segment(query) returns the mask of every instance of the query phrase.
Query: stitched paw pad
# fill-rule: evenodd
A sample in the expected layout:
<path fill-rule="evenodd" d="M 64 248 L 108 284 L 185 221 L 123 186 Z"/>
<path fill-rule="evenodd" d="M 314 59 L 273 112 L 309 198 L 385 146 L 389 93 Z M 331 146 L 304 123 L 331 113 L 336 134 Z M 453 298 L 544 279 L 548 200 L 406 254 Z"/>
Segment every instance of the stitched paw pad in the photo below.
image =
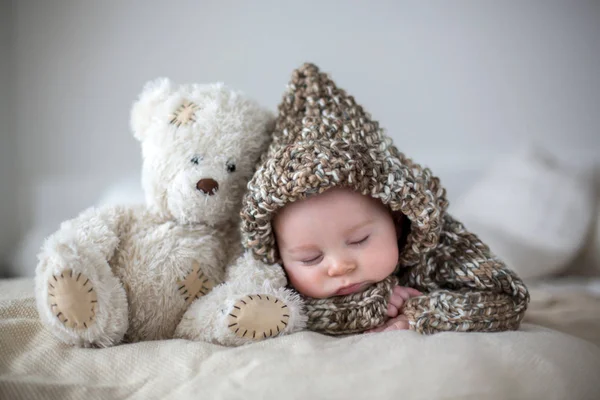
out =
<path fill-rule="evenodd" d="M 288 325 L 289 317 L 289 310 L 287 305 L 279 299 L 271 295 L 259 294 L 249 295 L 237 301 L 228 317 L 228 327 L 237 337 L 259 340 L 271 337 L 276 336 Z"/>
<path fill-rule="evenodd" d="M 68 268 L 58 275 L 52 275 L 48 282 L 48 301 L 51 308 L 58 320 L 62 322 L 67 328 L 85 329 L 94 323 L 97 309 L 97 294 L 88 278 L 80 273 L 75 273 Z"/>
<path fill-rule="evenodd" d="M 182 280 L 178 281 L 178 289 L 180 294 L 181 294 L 188 305 L 192 303 L 196 299 L 207 294 L 215 285 L 213 281 L 204 274 L 200 268 L 200 263 L 194 262 L 192 271 Z"/>

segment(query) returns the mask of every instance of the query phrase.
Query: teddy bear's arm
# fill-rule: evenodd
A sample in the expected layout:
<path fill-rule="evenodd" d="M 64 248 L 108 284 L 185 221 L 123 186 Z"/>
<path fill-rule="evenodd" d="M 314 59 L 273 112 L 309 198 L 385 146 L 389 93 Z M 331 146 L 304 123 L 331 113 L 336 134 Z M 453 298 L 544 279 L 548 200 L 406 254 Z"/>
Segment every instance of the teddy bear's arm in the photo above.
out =
<path fill-rule="evenodd" d="M 65 222 L 61 225 L 60 230 L 55 234 L 64 237 L 64 242 L 71 241 L 72 244 L 98 252 L 107 259 L 111 258 L 119 244 L 120 239 L 131 224 L 133 213 L 129 208 L 119 206 L 117 207 L 91 208 L 84 211 L 76 218 Z"/>
<path fill-rule="evenodd" d="M 300 296 L 294 291 L 286 288 L 287 280 L 281 267 L 277 265 L 266 265 L 256 259 L 247 251 L 228 267 L 226 281 L 215 288 L 205 296 L 196 300 L 185 313 L 175 333 L 175 337 L 206 341 L 231 346 L 236 346 L 284 334 L 292 333 L 303 329 L 306 325 L 306 317 Z"/>

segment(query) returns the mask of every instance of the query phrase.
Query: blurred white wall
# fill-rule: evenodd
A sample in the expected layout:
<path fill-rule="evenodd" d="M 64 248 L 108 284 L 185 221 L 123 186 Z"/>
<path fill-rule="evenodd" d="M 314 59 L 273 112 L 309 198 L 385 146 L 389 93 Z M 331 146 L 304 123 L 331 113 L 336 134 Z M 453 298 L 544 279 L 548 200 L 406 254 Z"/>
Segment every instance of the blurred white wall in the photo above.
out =
<path fill-rule="evenodd" d="M 261 1 L 139 1 L 21 0 L 2 3 L 2 31 L 12 26 L 12 43 L 0 43 L 2 99 L 9 106 L 16 100 L 13 137 L 2 135 L 2 200 L 0 207 L 3 224 L 17 214 L 19 222 L 1 237 L 4 244 L 22 238 L 18 235 L 43 225 L 42 232 L 55 230 L 59 222 L 95 202 L 108 185 L 121 177 L 137 173 L 141 162 L 138 146 L 128 129 L 129 108 L 145 81 L 163 75 L 179 82 L 223 81 L 252 95 L 267 106 L 276 108 L 292 70 L 305 61 L 315 62 L 370 111 L 394 138 L 399 148 L 420 162 L 429 165 L 448 184 L 451 197 L 464 189 L 473 173 L 524 141 L 535 141 L 577 163 L 588 164 L 598 160 L 600 117 L 600 1 L 502 1 L 375 2 L 306 0 L 301 2 Z M 18 179 L 18 208 L 7 197 L 14 173 Z M 4 48 L 14 47 L 13 71 L 7 71 Z M 14 82 L 15 98 L 6 96 L 4 87 Z M 2 105 L 2 119 L 13 115 Z"/>
<path fill-rule="evenodd" d="M 14 57 L 12 57 L 13 44 L 12 37 L 12 4 L 8 1 L 0 1 L 0 191 L 1 195 L 0 200 L 0 278 L 3 274 L 8 254 L 19 238 L 19 229 L 16 216 L 17 184 L 17 175 L 16 136 L 13 128 L 14 94 L 12 90 L 13 65 Z"/>

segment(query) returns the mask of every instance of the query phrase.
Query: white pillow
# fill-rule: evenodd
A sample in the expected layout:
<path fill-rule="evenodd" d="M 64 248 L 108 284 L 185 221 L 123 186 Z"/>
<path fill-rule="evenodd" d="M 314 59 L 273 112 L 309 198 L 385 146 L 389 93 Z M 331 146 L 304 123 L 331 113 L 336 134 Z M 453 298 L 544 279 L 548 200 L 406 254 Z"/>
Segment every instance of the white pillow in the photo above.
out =
<path fill-rule="evenodd" d="M 600 276 L 600 195 L 596 202 L 595 222 L 592 227 L 587 241 L 581 254 L 574 261 L 567 272 L 570 274 L 574 274 L 588 276 Z"/>
<path fill-rule="evenodd" d="M 595 216 L 595 192 L 592 176 L 582 168 L 568 167 L 560 163 L 556 157 L 538 148 L 528 146 L 497 161 L 453 206 L 452 213 L 485 242 L 512 269 L 524 279 L 538 278 L 562 272 L 582 249 Z"/>

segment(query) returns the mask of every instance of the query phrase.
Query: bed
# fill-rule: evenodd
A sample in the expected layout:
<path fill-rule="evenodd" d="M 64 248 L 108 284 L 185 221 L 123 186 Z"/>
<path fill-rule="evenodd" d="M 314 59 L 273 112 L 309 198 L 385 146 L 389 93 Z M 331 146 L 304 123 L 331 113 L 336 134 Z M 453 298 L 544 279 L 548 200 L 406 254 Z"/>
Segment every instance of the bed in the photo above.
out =
<path fill-rule="evenodd" d="M 146 342 L 101 349 L 72 348 L 61 343 L 45 330 L 38 319 L 33 296 L 33 281 L 28 278 L 0 280 L 0 399 L 184 399 L 191 398 L 216 399 L 485 399 L 597 399 L 600 392 L 600 298 L 588 281 L 580 282 L 545 283 L 532 288 L 532 304 L 520 331 L 489 334 L 451 333 L 423 336 L 410 331 L 401 331 L 334 338 L 310 332 L 303 332 L 237 348 L 227 348 L 211 344 L 176 340 Z M 584 307 L 586 312 L 574 314 L 568 309 Z M 582 285 L 591 286 L 592 290 L 582 290 Z"/>
<path fill-rule="evenodd" d="M 43 328 L 38 318 L 33 296 L 32 278 L 0 280 L 0 399 L 188 399 L 450 399 L 600 399 L 600 218 L 594 218 L 600 207 L 589 180 L 566 168 L 548 167 L 547 157 L 527 151 L 499 161 L 465 190 L 456 189 L 467 181 L 464 173 L 443 175 L 442 180 L 458 195 L 450 209 L 505 258 L 526 282 L 530 290 L 531 302 L 520 331 L 498 333 L 443 333 L 425 337 L 408 330 L 334 338 L 310 332 L 303 332 L 237 348 L 228 348 L 206 343 L 172 340 L 127 344 L 105 349 L 72 348 L 61 343 Z M 42 222 L 39 231 L 33 231 L 19 249 L 15 264 L 32 275 L 35 264 L 35 254 L 43 237 L 54 230 L 56 221 Z M 98 205 L 135 202 L 141 200 L 141 192 L 130 193 L 137 178 L 116 186 L 99 201 Z M 554 188 L 567 186 L 572 189 L 557 193 Z M 556 225 L 547 225 L 550 212 Z M 588 251 L 583 251 L 585 238 L 589 238 Z M 39 198 L 58 198 L 57 192 Z M 589 255 L 574 262 L 577 253 Z M 490 206 L 489 199 L 495 199 L 499 206 Z M 512 196 L 517 191 L 532 196 Z"/>

